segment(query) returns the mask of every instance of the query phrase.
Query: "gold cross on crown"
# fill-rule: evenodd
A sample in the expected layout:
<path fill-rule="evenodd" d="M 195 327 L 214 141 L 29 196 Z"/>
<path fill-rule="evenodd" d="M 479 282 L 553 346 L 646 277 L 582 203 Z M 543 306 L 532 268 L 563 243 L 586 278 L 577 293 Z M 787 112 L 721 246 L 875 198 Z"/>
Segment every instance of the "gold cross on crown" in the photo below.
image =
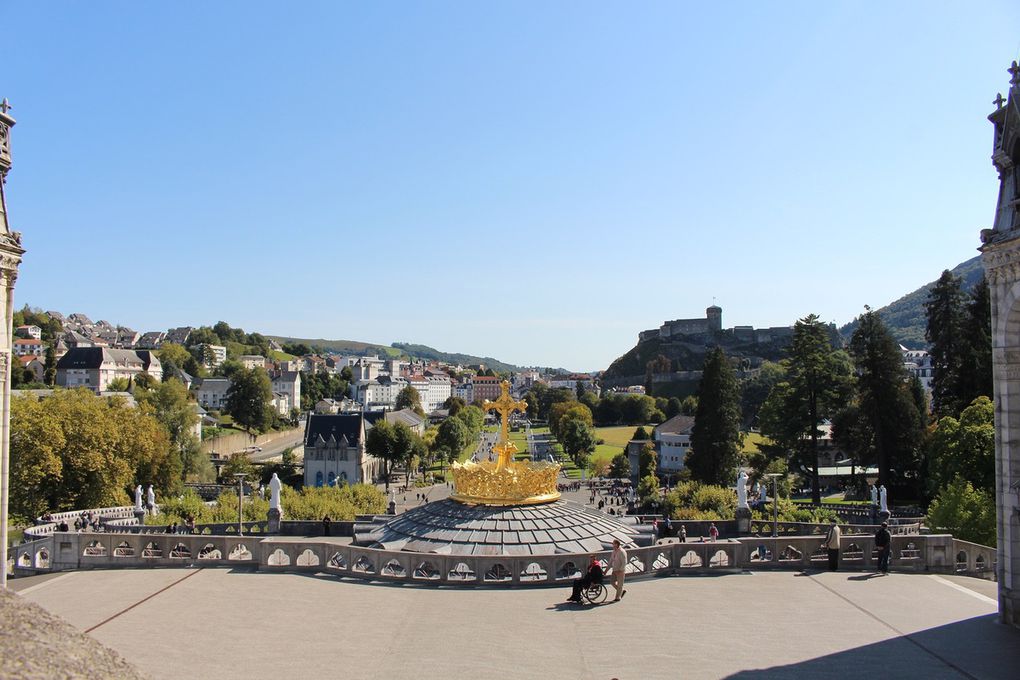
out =
<path fill-rule="evenodd" d="M 510 383 L 505 380 L 500 383 L 501 393 L 500 397 L 494 401 L 484 400 L 483 407 L 484 411 L 494 410 L 500 414 L 502 420 L 499 443 L 496 448 L 499 456 L 498 467 L 502 468 L 508 464 L 516 448 L 509 440 L 508 427 L 510 415 L 516 411 L 525 412 L 527 408 L 527 402 L 523 400 L 514 400 L 509 393 Z"/>

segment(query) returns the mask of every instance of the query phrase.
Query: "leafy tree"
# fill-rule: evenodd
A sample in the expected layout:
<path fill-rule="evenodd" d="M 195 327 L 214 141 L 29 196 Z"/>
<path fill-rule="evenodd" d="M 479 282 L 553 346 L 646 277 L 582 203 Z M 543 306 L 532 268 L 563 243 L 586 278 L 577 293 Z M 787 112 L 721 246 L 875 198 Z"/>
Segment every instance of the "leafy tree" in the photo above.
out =
<path fill-rule="evenodd" d="M 631 467 L 628 457 L 624 451 L 614 456 L 611 462 L 608 474 L 610 478 L 629 478 L 631 474 Z"/>
<path fill-rule="evenodd" d="M 993 547 L 996 546 L 996 518 L 995 501 L 992 492 L 981 489 L 975 489 L 971 483 L 961 478 L 957 478 L 941 490 L 928 508 L 927 523 L 936 530 L 950 532 L 955 538 Z"/>
<path fill-rule="evenodd" d="M 786 377 L 775 384 L 760 411 L 760 424 L 763 434 L 770 438 L 780 450 L 791 453 L 794 459 L 808 468 L 811 480 L 813 503 L 821 503 L 818 474 L 819 458 L 818 452 L 819 426 L 846 405 L 851 383 L 851 365 L 845 353 L 833 350 L 828 339 L 828 330 L 815 314 L 796 321 L 788 358 L 782 362 Z"/>
<path fill-rule="evenodd" d="M 766 401 L 772 389 L 786 378 L 786 366 L 779 362 L 765 361 L 754 375 L 743 381 L 741 388 L 742 423 L 745 428 L 758 425 L 759 412 Z M 685 415 L 693 415 L 692 412 Z"/>
<path fill-rule="evenodd" d="M 667 401 L 666 407 L 664 411 L 666 418 L 669 419 L 682 414 L 683 410 L 683 405 L 681 401 L 678 397 L 670 397 Z"/>
<path fill-rule="evenodd" d="M 590 454 L 596 449 L 597 439 L 590 423 L 585 421 L 582 417 L 566 417 L 561 423 L 560 433 L 558 439 L 563 446 L 564 450 L 573 462 L 580 467 L 584 467 Z M 590 421 L 590 411 L 588 415 Z"/>
<path fill-rule="evenodd" d="M 249 483 L 256 480 L 258 471 L 255 465 L 249 458 L 247 454 L 242 452 L 237 452 L 230 455 L 226 462 L 222 467 L 220 473 L 220 482 L 226 484 L 237 484 L 233 476 L 242 473 L 246 475 L 245 480 Z M 234 517 L 236 520 L 236 493 L 233 497 L 235 502 L 235 513 Z"/>
<path fill-rule="evenodd" d="M 273 424 L 274 416 L 271 404 L 272 396 L 272 386 L 268 376 L 262 368 L 242 368 L 231 377 L 231 383 L 226 394 L 226 412 L 231 415 L 236 423 L 240 425 L 250 434 L 257 432 L 265 432 Z"/>
<path fill-rule="evenodd" d="M 106 399 L 96 397 L 88 389 L 60 390 L 38 401 L 29 397 L 12 399 L 10 452 L 11 460 L 11 513 L 34 517 L 44 511 L 121 505 L 128 501 L 127 489 L 135 483 L 152 483 L 159 494 L 176 493 L 180 487 L 180 471 L 171 455 L 169 438 L 159 423 L 143 410 L 131 407 L 122 398 Z"/>
<path fill-rule="evenodd" d="M 651 474 L 640 478 L 637 489 L 637 495 L 641 504 L 647 506 L 657 503 L 660 499 L 660 494 L 658 478 L 653 474 Z"/>
<path fill-rule="evenodd" d="M 388 491 L 390 472 L 395 465 L 409 462 L 414 450 L 414 434 L 405 426 L 399 423 L 394 425 L 381 418 L 367 433 L 365 442 L 366 452 L 376 457 L 383 459 L 386 490 Z"/>
<path fill-rule="evenodd" d="M 199 439 L 193 430 L 199 421 L 199 416 L 184 384 L 174 378 L 165 382 L 154 385 L 151 390 L 136 392 L 135 396 L 140 408 L 154 416 L 167 431 L 172 449 L 179 459 L 183 482 L 189 478 L 195 481 L 205 482 L 213 479 L 214 471 L 207 456 L 201 452 Z"/>
<path fill-rule="evenodd" d="M 548 415 L 548 419 L 550 432 L 555 437 L 559 438 L 559 430 L 561 422 L 565 419 L 572 418 L 579 418 L 583 420 L 590 426 L 592 425 L 592 416 L 590 411 L 587 406 L 575 401 L 566 401 L 553 404 Z"/>
<path fill-rule="evenodd" d="M 107 386 L 107 391 L 116 392 L 125 392 L 129 391 L 131 384 L 130 379 L 125 377 L 119 377 L 110 381 Z"/>
<path fill-rule="evenodd" d="M 397 395 L 395 402 L 395 409 L 399 410 L 407 408 L 412 410 L 420 416 L 424 416 L 425 413 L 422 407 L 420 395 L 416 389 L 410 385 L 406 385 Z"/>
<path fill-rule="evenodd" d="M 934 413 L 938 418 L 958 414 L 963 408 L 964 378 L 963 371 L 968 350 L 964 332 L 964 295 L 962 291 L 962 280 L 945 269 L 929 293 L 928 299 L 924 304 L 927 322 L 926 338 L 930 344 L 930 353 L 932 364 L 932 401 Z"/>
<path fill-rule="evenodd" d="M 640 425 L 655 421 L 656 409 L 655 398 L 645 395 L 626 395 L 621 404 L 621 411 L 620 415 L 621 421 L 627 424 Z"/>
<path fill-rule="evenodd" d="M 638 473 L 639 479 L 649 476 L 656 476 L 658 466 L 657 459 L 657 455 L 654 445 L 650 442 L 643 445 L 639 452 L 638 462 L 639 468 Z"/>
<path fill-rule="evenodd" d="M 471 440 L 478 436 L 481 431 L 484 424 L 485 414 L 480 407 L 469 405 L 459 411 L 454 418 L 460 420 L 467 428 L 468 433 L 467 440 L 464 444 L 465 445 Z"/>
<path fill-rule="evenodd" d="M 284 343 L 282 346 L 282 352 L 299 357 L 313 354 L 313 351 L 311 347 L 304 343 Z"/>
<path fill-rule="evenodd" d="M 137 374 L 133 377 L 134 391 L 145 391 L 153 388 L 157 381 L 148 373 L 142 372 Z"/>
<path fill-rule="evenodd" d="M 642 426 L 638 426 L 635 430 L 631 437 L 631 440 L 638 441 L 646 441 L 651 439 L 649 432 Z"/>
<path fill-rule="evenodd" d="M 681 404 L 681 413 L 684 415 L 694 417 L 697 411 L 698 401 L 697 396 L 692 395 L 685 397 Z"/>
<path fill-rule="evenodd" d="M 578 399 L 579 402 L 584 405 L 594 414 L 594 413 L 598 407 L 600 399 L 593 391 L 584 391 Z"/>
<path fill-rule="evenodd" d="M 463 450 L 472 439 L 471 431 L 462 419 L 458 417 L 450 417 L 443 421 L 439 426 L 434 442 L 435 449 L 441 458 L 449 462 L 455 461 Z"/>
<path fill-rule="evenodd" d="M 859 324 L 850 341 L 850 353 L 854 361 L 857 376 L 856 383 L 857 398 L 835 422 L 834 433 L 838 444 L 864 464 L 876 464 L 879 469 L 879 484 L 889 486 L 894 482 L 891 473 L 895 467 L 900 479 L 916 475 L 918 466 L 918 452 L 923 432 L 923 423 L 916 403 L 911 395 L 899 348 L 878 314 L 870 309 L 859 318 Z"/>
<path fill-rule="evenodd" d="M 994 406 L 988 397 L 979 397 L 961 412 L 959 419 L 949 416 L 940 419 L 932 432 L 927 445 L 927 482 L 931 492 L 937 491 L 951 484 L 958 477 L 979 489 L 991 491 L 995 488 L 994 465 Z"/>
<path fill-rule="evenodd" d="M 163 380 L 174 376 L 174 368 L 180 369 L 195 377 L 200 377 L 204 374 L 204 370 L 192 354 L 181 345 L 173 343 L 165 343 L 156 351 L 164 370 Z"/>
<path fill-rule="evenodd" d="M 459 397 L 451 396 L 444 402 L 443 407 L 448 410 L 450 416 L 454 416 L 458 414 L 460 410 L 464 408 L 467 405 L 464 399 Z M 529 408 L 530 410 L 530 403 Z"/>
<path fill-rule="evenodd" d="M 686 466 L 690 469 L 693 478 L 704 483 L 726 485 L 732 482 L 739 459 L 741 442 L 740 425 L 740 396 L 735 373 L 722 349 L 717 347 L 707 354 L 698 391 L 698 406 L 691 438 L 691 448 L 686 457 Z"/>

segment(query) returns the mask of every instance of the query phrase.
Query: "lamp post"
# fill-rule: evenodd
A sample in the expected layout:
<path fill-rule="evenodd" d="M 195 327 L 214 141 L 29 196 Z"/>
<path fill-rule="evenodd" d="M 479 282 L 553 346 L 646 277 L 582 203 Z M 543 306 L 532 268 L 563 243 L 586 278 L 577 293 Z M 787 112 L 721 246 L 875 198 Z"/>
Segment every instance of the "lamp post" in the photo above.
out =
<path fill-rule="evenodd" d="M 238 483 L 238 536 L 243 535 L 243 482 L 247 473 L 234 473 L 233 476 L 237 479 Z"/>
<path fill-rule="evenodd" d="M 783 476 L 783 473 L 767 473 L 764 475 L 772 479 L 773 491 L 773 522 L 772 537 L 775 538 L 778 536 L 778 506 L 777 481 L 779 477 Z"/>

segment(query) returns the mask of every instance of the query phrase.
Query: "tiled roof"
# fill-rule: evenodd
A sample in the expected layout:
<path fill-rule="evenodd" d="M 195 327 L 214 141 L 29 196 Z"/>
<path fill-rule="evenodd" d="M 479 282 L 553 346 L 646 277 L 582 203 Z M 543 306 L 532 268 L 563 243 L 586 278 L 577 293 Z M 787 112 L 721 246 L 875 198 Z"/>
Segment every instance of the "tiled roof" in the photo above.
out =
<path fill-rule="evenodd" d="M 355 544 L 416 552 L 451 554 L 529 555 L 595 552 L 611 549 L 613 538 L 619 539 L 625 546 L 651 542 L 650 535 L 645 539 L 632 519 L 612 516 L 574 502 L 561 500 L 541 505 L 504 507 L 472 506 L 447 499 L 417 507 L 356 535 Z"/>

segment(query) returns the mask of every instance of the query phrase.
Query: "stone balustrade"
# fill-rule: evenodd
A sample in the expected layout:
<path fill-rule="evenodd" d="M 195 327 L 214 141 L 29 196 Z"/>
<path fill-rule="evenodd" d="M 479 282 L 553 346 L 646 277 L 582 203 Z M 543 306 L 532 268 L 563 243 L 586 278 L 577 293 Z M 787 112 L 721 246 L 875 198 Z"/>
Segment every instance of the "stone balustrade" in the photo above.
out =
<path fill-rule="evenodd" d="M 14 547 L 14 570 L 18 574 L 97 568 L 140 567 L 248 566 L 263 571 L 319 572 L 369 580 L 456 585 L 562 585 L 579 576 L 587 564 L 588 554 L 532 556 L 445 555 L 391 551 L 339 544 L 313 538 L 296 540 L 264 535 L 58 532 Z M 800 569 L 825 568 L 827 559 L 820 536 L 761 536 L 712 542 L 664 540 L 652 546 L 629 549 L 628 573 L 631 578 L 690 573 L 713 573 L 751 569 Z M 895 535 L 892 540 L 891 569 L 898 571 L 945 573 L 994 573 L 994 549 L 956 540 L 948 535 Z M 872 535 L 846 535 L 842 537 L 841 569 L 875 569 L 878 563 Z M 598 556 L 608 563 L 608 551 Z"/>

